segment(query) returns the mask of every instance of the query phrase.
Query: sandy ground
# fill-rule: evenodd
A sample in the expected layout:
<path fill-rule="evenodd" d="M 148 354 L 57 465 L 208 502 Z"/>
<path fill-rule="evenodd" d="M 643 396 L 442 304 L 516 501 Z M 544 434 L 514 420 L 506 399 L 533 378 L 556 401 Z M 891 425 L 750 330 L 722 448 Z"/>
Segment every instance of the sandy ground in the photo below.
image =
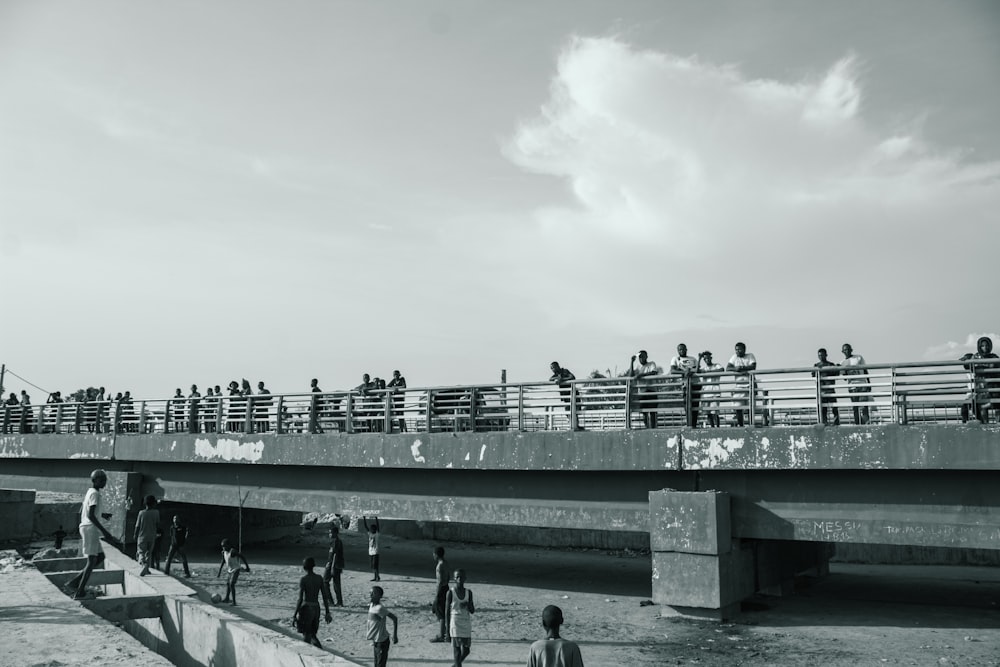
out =
<path fill-rule="evenodd" d="M 830 576 L 821 580 L 800 580 L 797 594 L 780 598 L 759 597 L 749 600 L 735 622 L 722 624 L 681 619 L 662 606 L 640 604 L 650 597 L 650 560 L 645 554 L 444 544 L 451 567 L 466 568 L 478 611 L 473 618 L 473 647 L 466 665 L 524 666 L 529 643 L 543 636 L 539 613 L 547 603 L 562 606 L 566 620 L 562 636 L 579 642 L 587 666 L 702 665 L 1000 665 L 1000 568 L 979 568 L 834 565 Z M 382 582 L 388 607 L 400 616 L 400 643 L 391 649 L 390 664 L 449 665 L 453 661 L 449 645 L 430 643 L 438 627 L 429 607 L 433 591 L 433 543 L 382 536 Z M 309 555 L 325 562 L 326 540 L 323 524 L 294 541 L 245 548 L 252 570 L 239 581 L 239 604 L 232 611 L 294 636 L 291 623 L 302 559 Z M 333 623 L 321 625 L 320 637 L 326 648 L 370 665 L 371 649 L 364 636 L 367 601 L 371 584 L 364 534 L 343 533 L 348 570 L 344 574 L 345 608 L 333 610 Z M 215 550 L 202 546 L 192 553 L 193 585 L 207 597 L 223 589 Z"/>

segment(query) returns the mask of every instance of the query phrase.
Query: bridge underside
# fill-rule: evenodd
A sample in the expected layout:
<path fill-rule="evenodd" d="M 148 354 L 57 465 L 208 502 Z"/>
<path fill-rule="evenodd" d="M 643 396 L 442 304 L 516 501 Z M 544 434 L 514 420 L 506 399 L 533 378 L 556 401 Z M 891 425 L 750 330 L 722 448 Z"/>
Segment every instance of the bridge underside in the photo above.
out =
<path fill-rule="evenodd" d="M 790 566 L 823 568 L 833 543 L 884 544 L 994 549 L 1000 544 L 1000 429 L 908 427 L 868 429 L 795 428 L 560 433 L 377 434 L 226 437 L 204 435 L 144 436 L 21 436 L 0 438 L 0 487 L 80 492 L 90 469 L 100 466 L 127 476 L 120 497 L 152 494 L 167 501 L 224 506 L 238 505 L 266 510 L 360 514 L 428 521 L 649 533 L 654 555 L 653 599 L 673 606 L 713 609 L 724 616 L 755 587 L 788 580 Z M 704 580 L 706 567 L 716 575 Z"/>

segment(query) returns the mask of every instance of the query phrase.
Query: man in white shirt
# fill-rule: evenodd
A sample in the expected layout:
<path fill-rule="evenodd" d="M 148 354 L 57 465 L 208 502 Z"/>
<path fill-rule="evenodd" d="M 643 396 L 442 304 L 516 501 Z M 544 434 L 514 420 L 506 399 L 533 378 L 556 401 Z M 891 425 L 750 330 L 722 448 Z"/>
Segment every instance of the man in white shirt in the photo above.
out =
<path fill-rule="evenodd" d="M 657 388 L 651 380 L 645 378 L 663 374 L 663 369 L 653 361 L 648 360 L 648 356 L 646 350 L 640 350 L 638 354 L 631 357 L 630 368 L 628 375 L 635 380 L 634 384 L 637 395 L 637 401 L 646 428 L 657 428 L 657 411 L 659 406 Z M 638 367 L 636 363 L 637 357 L 639 362 Z"/>
<path fill-rule="evenodd" d="M 107 473 L 102 469 L 96 469 L 91 474 L 92 487 L 87 490 L 82 504 L 79 530 L 81 538 L 81 553 L 89 558 L 82 571 L 64 586 L 67 591 L 74 590 L 74 599 L 83 599 L 86 595 L 86 585 L 93 570 L 104 560 L 105 556 L 100 540 L 102 534 L 110 543 L 118 543 L 100 521 L 110 519 L 112 514 L 103 512 L 103 504 L 100 491 L 107 485 Z"/>
<path fill-rule="evenodd" d="M 719 408 L 721 394 L 720 389 L 720 376 L 715 374 L 726 370 L 720 364 L 714 363 L 711 351 L 706 350 L 700 354 L 699 372 L 713 374 L 708 376 L 702 376 L 700 384 L 701 390 L 701 404 L 706 410 L 708 427 L 720 427 Z"/>
<path fill-rule="evenodd" d="M 698 360 L 693 357 L 688 356 L 686 344 L 682 343 L 677 346 L 677 355 L 671 359 L 669 369 L 670 373 L 682 376 L 681 384 L 682 394 L 684 401 L 687 425 L 696 429 L 698 422 L 698 391 L 700 387 L 695 386 L 695 374 L 698 369 Z"/>
<path fill-rule="evenodd" d="M 870 400 L 871 388 L 867 370 L 863 368 L 851 368 L 867 365 L 862 355 L 854 354 L 851 344 L 845 343 L 841 348 L 845 358 L 840 366 L 848 368 L 842 371 L 840 375 L 847 376 L 848 389 L 853 407 L 853 417 L 855 425 L 866 424 L 870 422 L 870 414 L 868 405 L 857 406 L 857 404 L 867 404 Z"/>
<path fill-rule="evenodd" d="M 752 399 L 753 391 L 753 381 L 749 373 L 757 369 L 757 363 L 754 355 L 746 352 L 746 345 L 742 342 L 736 342 L 735 347 L 735 353 L 727 363 L 726 370 L 735 373 L 738 377 L 732 393 L 734 401 L 737 426 L 741 427 L 745 425 L 745 416 L 747 411 L 748 401 Z"/>

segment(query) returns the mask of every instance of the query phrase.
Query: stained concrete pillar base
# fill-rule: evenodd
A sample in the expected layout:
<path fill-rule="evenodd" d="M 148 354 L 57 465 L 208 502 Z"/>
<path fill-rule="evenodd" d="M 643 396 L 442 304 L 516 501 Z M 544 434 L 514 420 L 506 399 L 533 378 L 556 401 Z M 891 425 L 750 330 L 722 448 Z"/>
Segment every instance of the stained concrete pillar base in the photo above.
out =
<path fill-rule="evenodd" d="M 712 608 L 690 607 L 670 605 L 671 609 L 679 615 L 690 619 L 720 622 L 728 621 L 736 616 L 740 610 L 740 603 L 736 602 L 717 609 Z"/>

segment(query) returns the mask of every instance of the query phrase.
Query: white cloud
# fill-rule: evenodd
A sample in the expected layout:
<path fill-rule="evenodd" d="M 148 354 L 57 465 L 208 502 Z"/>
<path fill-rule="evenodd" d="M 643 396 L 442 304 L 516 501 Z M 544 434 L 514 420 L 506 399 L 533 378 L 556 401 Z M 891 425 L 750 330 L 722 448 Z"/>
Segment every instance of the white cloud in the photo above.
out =
<path fill-rule="evenodd" d="M 977 348 L 977 341 L 982 337 L 987 337 L 991 339 L 993 343 L 994 351 L 1000 350 L 1000 336 L 996 333 L 969 333 L 965 340 L 960 342 L 950 341 L 930 346 L 924 351 L 923 358 L 926 360 L 940 360 L 953 359 L 959 357 L 968 352 L 976 352 Z"/>
<path fill-rule="evenodd" d="M 967 284 L 986 275 L 990 255 L 980 244 L 1000 243 L 1000 230 L 987 216 L 1000 205 L 1000 163 L 967 164 L 960 153 L 926 146 L 919 136 L 893 128 L 876 128 L 866 121 L 860 59 L 849 54 L 813 79 L 785 81 L 747 78 L 738 68 L 660 52 L 636 50 L 613 38 L 575 38 L 563 49 L 547 100 L 535 118 L 521 123 L 505 148 L 506 157 L 524 169 L 565 179 L 574 203 L 535 211 L 536 230 L 511 240 L 528 260 L 542 261 L 558 252 L 564 266 L 576 265 L 569 294 L 547 305 L 553 319 L 602 321 L 635 332 L 696 325 L 697 314 L 713 313 L 730 321 L 772 323 L 799 322 L 866 325 L 878 321 L 891 293 L 931 303 L 938 299 L 966 299 L 951 281 Z"/>

